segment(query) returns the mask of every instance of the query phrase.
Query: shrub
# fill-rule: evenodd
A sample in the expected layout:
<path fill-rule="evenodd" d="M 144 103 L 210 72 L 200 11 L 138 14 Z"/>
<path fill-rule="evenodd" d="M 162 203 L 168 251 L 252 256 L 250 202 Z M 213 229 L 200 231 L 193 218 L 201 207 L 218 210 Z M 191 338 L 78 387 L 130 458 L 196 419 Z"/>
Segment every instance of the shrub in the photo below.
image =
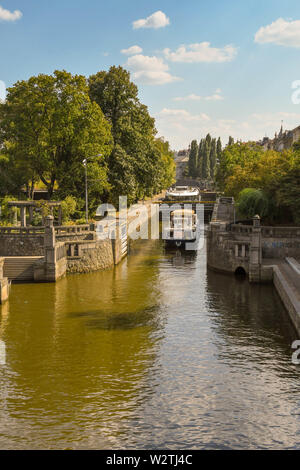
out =
<path fill-rule="evenodd" d="M 238 200 L 238 208 L 241 215 L 247 218 L 251 218 L 257 214 L 261 217 L 265 217 L 268 215 L 270 207 L 269 201 L 267 197 L 262 190 L 258 189 L 250 188 L 246 188 L 239 193 Z"/>
<path fill-rule="evenodd" d="M 12 208 L 8 206 L 8 202 L 17 200 L 16 199 L 16 198 L 12 196 L 5 196 L 2 200 L 0 206 L 0 224 L 5 225 L 11 224 L 13 221 L 14 216 L 17 210 L 17 208 Z"/>
<path fill-rule="evenodd" d="M 76 210 L 77 202 L 75 198 L 71 196 L 67 196 L 61 203 L 62 211 L 62 217 L 63 223 L 64 223 L 68 222 L 71 216 L 74 215 L 74 214 Z"/>

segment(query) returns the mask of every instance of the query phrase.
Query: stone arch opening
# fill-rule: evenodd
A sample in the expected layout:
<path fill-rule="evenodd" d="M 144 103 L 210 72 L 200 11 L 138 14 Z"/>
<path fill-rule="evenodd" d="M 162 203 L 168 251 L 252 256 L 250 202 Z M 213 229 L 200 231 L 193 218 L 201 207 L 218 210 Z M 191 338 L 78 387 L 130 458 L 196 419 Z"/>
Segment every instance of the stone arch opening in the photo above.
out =
<path fill-rule="evenodd" d="M 245 278 L 246 276 L 246 272 L 244 268 L 240 266 L 236 268 L 235 272 L 235 276 L 239 277 L 240 278 Z"/>

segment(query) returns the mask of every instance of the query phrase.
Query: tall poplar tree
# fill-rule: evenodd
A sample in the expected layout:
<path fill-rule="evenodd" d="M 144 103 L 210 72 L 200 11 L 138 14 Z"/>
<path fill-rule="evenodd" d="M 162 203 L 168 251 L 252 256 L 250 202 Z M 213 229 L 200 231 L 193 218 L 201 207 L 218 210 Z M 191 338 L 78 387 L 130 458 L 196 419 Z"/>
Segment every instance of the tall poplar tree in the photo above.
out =
<path fill-rule="evenodd" d="M 198 151 L 198 147 L 197 140 L 193 140 L 191 144 L 191 147 L 189 157 L 189 176 L 196 177 L 197 175 L 197 171 Z"/>
<path fill-rule="evenodd" d="M 216 140 L 215 138 L 211 140 L 210 157 L 210 176 L 213 180 L 215 176 L 216 163 L 217 157 Z"/>
<path fill-rule="evenodd" d="M 205 139 L 203 156 L 202 165 L 202 178 L 205 179 L 209 178 L 210 176 L 210 149 L 209 142 L 210 142 L 209 138 L 207 138 Z"/>

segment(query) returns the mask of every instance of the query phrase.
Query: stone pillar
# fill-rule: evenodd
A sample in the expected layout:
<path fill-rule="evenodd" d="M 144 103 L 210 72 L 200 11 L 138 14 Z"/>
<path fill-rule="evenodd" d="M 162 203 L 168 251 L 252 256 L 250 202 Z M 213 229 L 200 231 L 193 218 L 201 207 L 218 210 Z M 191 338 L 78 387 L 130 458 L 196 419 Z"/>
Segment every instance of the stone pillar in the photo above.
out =
<path fill-rule="evenodd" d="M 59 206 L 58 211 L 58 225 L 61 226 L 62 224 L 62 208 L 63 207 Z"/>
<path fill-rule="evenodd" d="M 21 227 L 26 227 L 26 208 L 25 206 L 21 206 L 20 210 L 21 218 Z"/>
<path fill-rule="evenodd" d="M 45 218 L 45 232 L 44 237 L 45 269 L 45 280 L 51 282 L 56 282 L 56 257 L 55 240 L 54 217 L 50 215 Z"/>
<path fill-rule="evenodd" d="M 249 272 L 249 282 L 261 282 L 261 274 L 262 254 L 261 231 L 260 221 L 260 217 L 257 215 L 253 217 L 253 226 L 251 235 L 250 248 Z"/>
<path fill-rule="evenodd" d="M 65 244 L 56 244 L 55 230 L 54 225 L 54 217 L 50 215 L 45 218 L 44 250 L 44 261 L 42 265 L 36 267 L 34 274 L 34 278 L 36 282 L 56 282 L 56 280 L 65 275 L 67 267 L 67 259 L 65 253 L 65 249 L 63 254 L 61 250 L 61 245 Z"/>
<path fill-rule="evenodd" d="M 4 262 L 4 258 L 0 258 L 0 304 L 4 303 L 7 299 L 8 301 L 9 293 L 9 283 L 7 278 L 4 278 L 3 274 Z"/>
<path fill-rule="evenodd" d="M 17 207 L 13 207 L 12 210 L 13 208 L 13 225 L 16 226 L 18 225 L 18 211 Z"/>
<path fill-rule="evenodd" d="M 54 222 L 54 218 L 51 214 L 45 218 L 45 228 L 44 243 L 45 257 L 45 261 L 48 263 L 55 263 L 55 235 Z"/>
<path fill-rule="evenodd" d="M 29 209 L 29 225 L 32 225 L 33 215 L 33 206 L 30 206 Z"/>

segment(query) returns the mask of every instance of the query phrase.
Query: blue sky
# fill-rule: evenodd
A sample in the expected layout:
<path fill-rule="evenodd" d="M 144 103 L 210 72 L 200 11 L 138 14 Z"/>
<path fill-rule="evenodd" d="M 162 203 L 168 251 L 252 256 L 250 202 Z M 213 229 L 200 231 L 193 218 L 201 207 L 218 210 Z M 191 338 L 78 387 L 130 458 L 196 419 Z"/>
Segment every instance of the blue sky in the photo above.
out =
<path fill-rule="evenodd" d="M 175 0 L 84 0 L 0 0 L 0 97 L 3 93 L 4 83 L 7 87 L 18 81 L 39 73 L 51 73 L 56 69 L 65 69 L 73 73 L 88 75 L 115 65 L 122 64 L 131 71 L 133 80 L 138 84 L 140 98 L 149 108 L 151 114 L 156 118 L 158 132 L 171 142 L 172 147 L 177 149 L 186 147 L 193 138 L 199 139 L 209 132 L 215 136 L 221 135 L 225 143 L 229 134 L 244 140 L 261 138 L 265 135 L 273 136 L 283 120 L 285 128 L 292 128 L 300 124 L 300 105 L 292 102 L 292 83 L 300 78 L 300 0 L 223 0 L 188 0 L 184 2 Z"/>

